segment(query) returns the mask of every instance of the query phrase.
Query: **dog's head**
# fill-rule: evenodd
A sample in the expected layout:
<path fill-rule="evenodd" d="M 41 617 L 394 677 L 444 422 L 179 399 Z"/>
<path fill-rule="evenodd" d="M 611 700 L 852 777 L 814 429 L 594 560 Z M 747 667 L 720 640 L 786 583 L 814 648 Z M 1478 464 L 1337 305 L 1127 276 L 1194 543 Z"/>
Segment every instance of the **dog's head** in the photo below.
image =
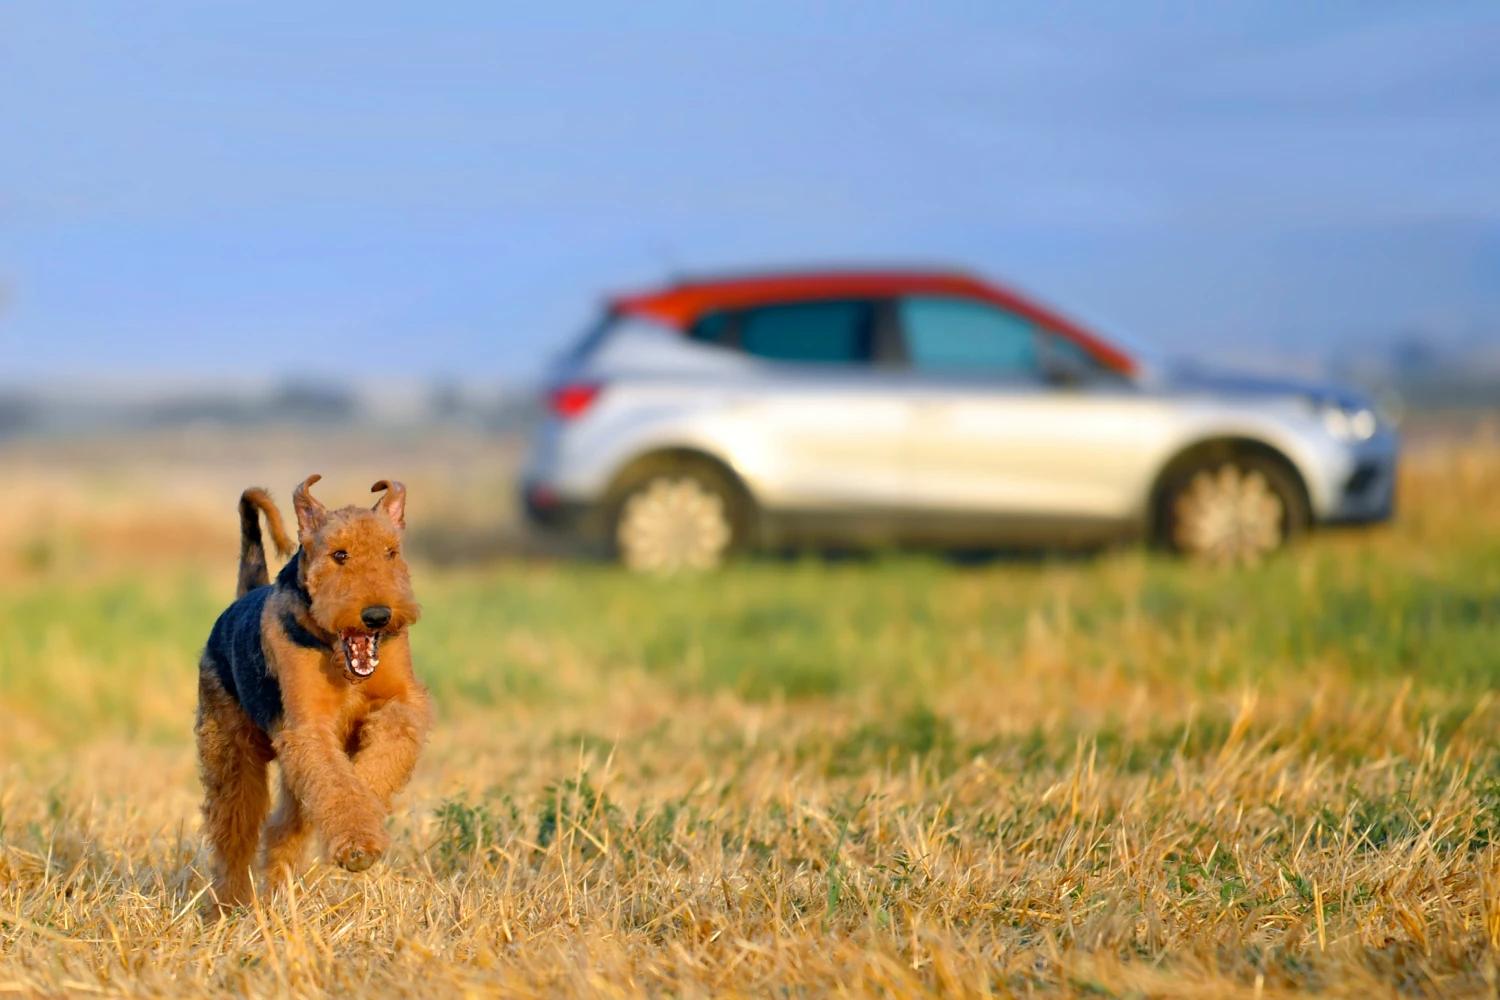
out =
<path fill-rule="evenodd" d="M 322 477 L 313 474 L 293 492 L 301 550 L 300 581 L 311 598 L 311 617 L 319 627 L 340 637 L 345 670 L 356 679 L 371 676 L 377 667 L 380 638 L 397 634 L 417 621 L 421 611 L 412 592 L 407 564 L 400 549 L 404 530 L 405 487 L 400 483 L 381 480 L 371 490 L 385 493 L 372 508 L 350 506 L 330 511 L 310 494 L 310 487 Z"/>

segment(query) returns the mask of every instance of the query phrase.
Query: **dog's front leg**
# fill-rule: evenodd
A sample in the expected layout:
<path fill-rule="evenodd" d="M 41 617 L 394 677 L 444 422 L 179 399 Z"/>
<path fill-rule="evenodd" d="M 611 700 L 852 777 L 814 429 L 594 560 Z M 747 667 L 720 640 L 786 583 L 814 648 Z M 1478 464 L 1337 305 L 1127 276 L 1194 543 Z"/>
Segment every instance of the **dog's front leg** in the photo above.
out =
<path fill-rule="evenodd" d="M 389 836 L 383 825 L 386 811 L 382 802 L 355 774 L 354 767 L 332 729 L 324 726 L 287 726 L 274 739 L 278 759 L 290 788 L 310 812 L 329 859 L 349 871 L 362 871 L 377 862 L 389 846 Z"/>
<path fill-rule="evenodd" d="M 426 689 L 415 679 L 407 636 L 401 634 L 389 638 L 381 647 L 382 661 L 379 673 L 366 684 L 364 689 L 374 708 L 365 715 L 357 729 L 352 757 L 356 774 L 388 810 L 392 797 L 406 785 L 414 768 L 432 720 L 431 702 Z"/>
<path fill-rule="evenodd" d="M 418 688 L 407 698 L 388 702 L 365 717 L 358 730 L 358 747 L 352 758 L 356 775 L 380 801 L 385 809 L 389 810 L 391 798 L 406 785 L 414 768 L 431 721 L 431 710 L 425 693 Z"/>
<path fill-rule="evenodd" d="M 303 816 L 317 829 L 327 858 L 350 871 L 369 869 L 386 851 L 390 838 L 384 827 L 385 811 L 379 798 L 357 777 L 347 753 L 349 689 L 340 666 L 318 649 L 294 644 L 280 628 L 267 638 L 268 657 L 281 688 L 284 720 L 271 738 L 287 789 L 301 802 Z"/>

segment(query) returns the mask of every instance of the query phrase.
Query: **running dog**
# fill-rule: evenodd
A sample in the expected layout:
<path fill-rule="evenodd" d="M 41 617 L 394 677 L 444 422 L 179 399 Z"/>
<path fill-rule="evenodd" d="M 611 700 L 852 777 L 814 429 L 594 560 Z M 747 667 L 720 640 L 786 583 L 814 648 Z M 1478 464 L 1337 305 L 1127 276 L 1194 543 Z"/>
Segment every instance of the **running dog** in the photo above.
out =
<path fill-rule="evenodd" d="M 322 477 L 312 474 L 293 493 L 299 548 L 271 582 L 259 522 L 263 514 L 277 550 L 284 557 L 292 550 L 278 510 L 264 489 L 247 489 L 240 499 L 241 549 L 237 598 L 216 621 L 201 659 L 196 733 L 205 795 L 205 831 L 215 853 L 213 894 L 221 910 L 246 904 L 252 894 L 252 864 L 260 847 L 262 868 L 272 880 L 286 879 L 299 865 L 312 831 L 318 831 L 326 858 L 349 871 L 364 871 L 381 858 L 390 843 L 384 826 L 393 796 L 408 782 L 432 719 L 429 696 L 413 672 L 407 630 L 420 616 L 401 549 L 406 491 L 400 482 L 378 481 L 371 492 L 385 492 L 372 509 L 355 506 L 329 511 L 308 490 Z M 278 762 L 281 786 L 275 813 L 270 817 L 269 763 Z"/>

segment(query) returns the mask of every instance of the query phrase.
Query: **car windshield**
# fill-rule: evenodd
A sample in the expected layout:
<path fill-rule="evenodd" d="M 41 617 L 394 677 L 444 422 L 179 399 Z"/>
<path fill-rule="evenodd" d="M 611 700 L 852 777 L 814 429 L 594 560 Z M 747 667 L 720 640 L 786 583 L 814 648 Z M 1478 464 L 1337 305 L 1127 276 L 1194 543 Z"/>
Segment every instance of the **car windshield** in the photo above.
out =
<path fill-rule="evenodd" d="M 1143 368 L 1157 369 L 1167 360 L 1167 356 L 1161 349 L 1137 336 L 1133 332 L 1111 320 L 1094 313 L 1070 307 L 1063 315 L 1069 317 L 1085 330 L 1093 332 L 1110 344 L 1130 356 Z"/>

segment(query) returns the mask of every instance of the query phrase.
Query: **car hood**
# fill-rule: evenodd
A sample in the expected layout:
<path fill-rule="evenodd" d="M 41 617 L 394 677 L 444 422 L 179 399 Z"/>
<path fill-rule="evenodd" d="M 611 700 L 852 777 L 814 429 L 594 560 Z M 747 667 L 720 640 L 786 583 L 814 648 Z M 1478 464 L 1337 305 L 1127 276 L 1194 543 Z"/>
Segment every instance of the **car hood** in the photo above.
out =
<path fill-rule="evenodd" d="M 1371 405 L 1369 398 L 1355 389 L 1325 380 L 1270 376 L 1214 371 L 1183 363 L 1162 367 L 1150 373 L 1144 381 L 1146 387 L 1172 394 L 1221 396 L 1246 399 L 1299 398 L 1317 404 L 1331 404 L 1346 408 L 1359 408 Z"/>

